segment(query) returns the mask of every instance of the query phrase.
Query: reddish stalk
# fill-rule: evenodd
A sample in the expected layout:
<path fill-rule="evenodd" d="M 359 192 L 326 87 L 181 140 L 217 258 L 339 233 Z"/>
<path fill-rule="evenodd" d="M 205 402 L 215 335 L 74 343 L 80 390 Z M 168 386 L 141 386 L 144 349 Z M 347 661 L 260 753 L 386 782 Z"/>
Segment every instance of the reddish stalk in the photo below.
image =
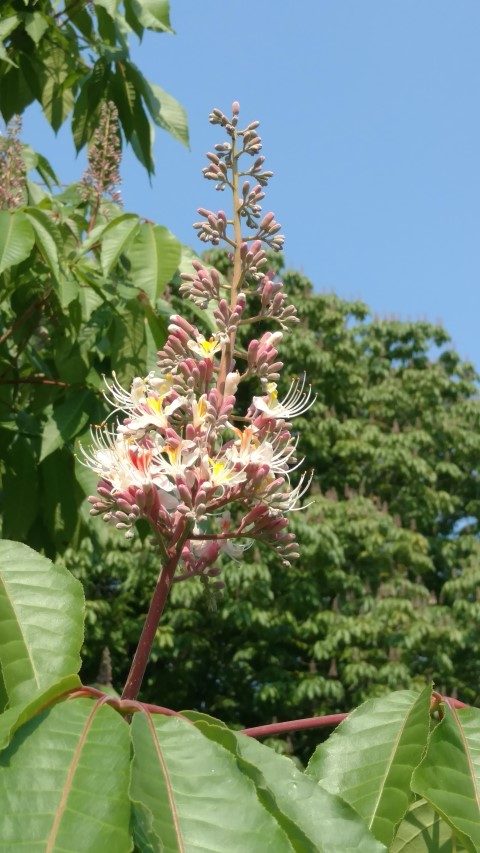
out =
<path fill-rule="evenodd" d="M 163 612 L 168 595 L 180 557 L 183 544 L 189 532 L 189 525 L 182 521 L 178 536 L 173 535 L 176 542 L 175 546 L 170 548 L 168 552 L 168 560 L 162 568 L 158 578 L 156 587 L 152 597 L 147 615 L 128 676 L 121 696 L 121 700 L 135 700 L 139 692 L 149 658 L 158 625 Z"/>
<path fill-rule="evenodd" d="M 318 728 L 337 725 L 349 715 L 345 713 L 330 715 L 289 721 L 278 723 L 269 724 L 262 726 L 254 727 L 241 730 L 243 734 L 255 737 L 264 737 L 276 735 L 291 731 Z"/>

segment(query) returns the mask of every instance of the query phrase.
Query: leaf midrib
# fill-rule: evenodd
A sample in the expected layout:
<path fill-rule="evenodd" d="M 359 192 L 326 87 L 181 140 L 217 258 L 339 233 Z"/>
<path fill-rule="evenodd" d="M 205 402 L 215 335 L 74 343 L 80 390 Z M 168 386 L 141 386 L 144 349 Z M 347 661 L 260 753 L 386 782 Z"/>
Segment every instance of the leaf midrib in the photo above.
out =
<path fill-rule="evenodd" d="M 169 780 L 167 767 L 162 753 L 155 728 L 150 714 L 147 714 L 147 720 L 151 733 L 155 749 L 164 779 L 167 791 L 168 798 L 173 820 L 176 835 L 179 846 L 179 853 L 185 853 L 185 849 L 183 843 L 178 816 L 173 795 L 173 791 Z"/>
<path fill-rule="evenodd" d="M 64 813 L 68 798 L 72 788 L 73 780 L 79 761 L 80 756 L 89 730 L 93 721 L 95 715 L 104 703 L 104 699 L 99 699 L 95 704 L 90 713 L 86 721 L 80 738 L 75 749 L 73 757 L 70 765 L 60 801 L 55 814 L 54 820 L 44 853 L 52 853 L 62 818 Z"/>

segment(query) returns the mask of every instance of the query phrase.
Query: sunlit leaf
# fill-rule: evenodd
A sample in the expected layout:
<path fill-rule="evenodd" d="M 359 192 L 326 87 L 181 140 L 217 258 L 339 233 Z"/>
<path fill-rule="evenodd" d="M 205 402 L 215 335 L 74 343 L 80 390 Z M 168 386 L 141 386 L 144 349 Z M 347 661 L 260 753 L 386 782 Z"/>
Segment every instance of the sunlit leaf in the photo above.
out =
<path fill-rule="evenodd" d="M 130 811 L 127 793 L 129 776 L 130 746 L 128 726 L 118 713 L 107 706 L 83 698 L 58 704 L 35 717 L 17 731 L 9 747 L 0 754 L 0 800 L 2 804 L 2 832 L 0 842 L 0 851 L 27 850 L 31 853 L 63 853 L 67 850 L 108 853 L 129 853 L 132 847 L 129 827 Z"/>
<path fill-rule="evenodd" d="M 33 41 L 38 44 L 48 28 L 49 28 L 49 22 L 47 17 L 43 14 L 39 12 L 33 12 L 26 15 L 24 19 L 25 30 Z"/>
<path fill-rule="evenodd" d="M 62 251 L 61 239 L 59 230 L 49 215 L 44 211 L 34 207 L 27 207 L 24 211 L 34 230 L 37 246 L 54 277 L 58 280 L 60 276 L 59 255 Z"/>
<path fill-rule="evenodd" d="M 241 769 L 255 782 L 260 800 L 268 807 L 288 836 L 294 849 L 322 853 L 352 853 L 356 851 L 367 853 L 379 853 L 386 850 L 385 846 L 374 838 L 364 822 L 354 810 L 338 796 L 331 794 L 298 769 L 292 761 L 252 738 L 204 721 L 200 717 L 195 724 L 207 737 L 221 744 L 239 758 Z"/>
<path fill-rule="evenodd" d="M 454 830 L 468 851 L 480 851 L 480 710 L 476 708 L 452 709 L 446 704 L 444 708 L 444 718 L 436 727 L 432 733 L 425 757 L 413 776 L 412 787 L 415 792 L 426 799 Z"/>
<path fill-rule="evenodd" d="M 69 675 L 52 684 L 48 689 L 32 695 L 30 699 L 22 703 L 17 704 L 0 714 L 0 750 L 5 748 L 18 728 L 48 706 L 55 703 L 55 699 L 64 697 L 70 691 L 81 686 L 80 678 L 76 675 Z"/>
<path fill-rule="evenodd" d="M 119 260 L 120 256 L 126 249 L 135 235 L 139 227 L 139 218 L 134 214 L 123 214 L 112 221 L 104 230 L 101 237 L 101 264 L 104 275 L 108 276 L 111 271 Z"/>
<path fill-rule="evenodd" d="M 130 245 L 126 254 L 131 265 L 130 274 L 135 287 L 145 292 L 152 304 L 162 292 L 176 271 L 181 255 L 181 247 L 179 242 L 167 228 L 149 223 L 142 223 L 138 231 Z"/>
<path fill-rule="evenodd" d="M 189 148 L 188 122 L 185 111 L 179 102 L 159 86 L 148 81 L 136 66 L 129 61 L 125 66 L 125 71 L 129 78 L 143 97 L 151 117 L 155 124 L 169 133 Z"/>
<path fill-rule="evenodd" d="M 169 8 L 169 4 L 168 0 L 131 0 L 130 5 L 139 22 L 146 28 L 154 31 L 173 32 L 170 25 Z"/>
<path fill-rule="evenodd" d="M 404 815 L 413 796 L 410 787 L 411 776 L 421 759 L 427 741 L 429 726 L 430 689 L 426 688 L 419 694 L 408 691 L 399 691 L 378 699 L 369 700 L 350 714 L 327 740 L 318 747 L 308 766 L 308 774 L 328 790 L 341 796 L 366 820 L 374 835 L 386 845 L 391 843 L 396 827 Z"/>
<path fill-rule="evenodd" d="M 4 540 L 0 542 L 0 663 L 11 706 L 29 700 L 33 693 L 44 690 L 61 678 L 78 672 L 80 665 L 80 650 L 83 640 L 83 591 L 80 583 L 64 568 L 52 562 L 21 543 Z"/>
<path fill-rule="evenodd" d="M 14 210 L 15 211 L 0 210 L 0 273 L 26 259 L 29 255 L 33 247 L 35 239 L 35 233 L 29 221 L 23 212 Z"/>
<path fill-rule="evenodd" d="M 156 843 L 154 850 L 187 853 L 198 851 L 220 851 L 241 850 L 251 853 L 291 853 L 294 849 L 279 824 L 258 799 L 254 783 L 238 766 L 234 756 L 218 744 L 209 740 L 189 722 L 178 718 L 148 717 L 144 714 L 135 714 L 132 724 L 132 737 L 134 748 L 130 793 L 136 817 L 143 834 Z"/>
<path fill-rule="evenodd" d="M 142 91 L 144 95 L 146 104 L 152 118 L 155 123 L 164 130 L 168 132 L 188 148 L 189 148 L 189 137 L 187 117 L 184 109 L 178 101 L 159 86 L 150 82 L 146 81 L 146 85 Z"/>

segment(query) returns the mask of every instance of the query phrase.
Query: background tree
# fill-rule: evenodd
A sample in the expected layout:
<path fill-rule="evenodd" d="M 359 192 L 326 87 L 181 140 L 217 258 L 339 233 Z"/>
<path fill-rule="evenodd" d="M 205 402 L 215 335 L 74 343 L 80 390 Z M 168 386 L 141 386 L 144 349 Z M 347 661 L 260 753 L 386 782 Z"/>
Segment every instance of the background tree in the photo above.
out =
<path fill-rule="evenodd" d="M 478 608 L 475 584 L 479 575 L 478 512 L 480 445 L 480 407 L 475 370 L 450 349 L 446 330 L 430 323 L 372 319 L 365 304 L 345 301 L 332 294 L 315 294 L 308 279 L 291 271 L 282 277 L 294 299 L 302 325 L 284 339 L 281 353 L 290 377 L 306 372 L 319 397 L 313 409 L 299 423 L 302 453 L 315 472 L 311 507 L 295 516 L 294 522 L 302 549 L 299 564 L 285 572 L 264 550 L 252 549 L 241 563 L 230 562 L 225 569 L 226 594 L 216 602 L 206 598 L 201 585 L 181 585 L 173 589 L 171 606 L 162 622 L 144 690 L 145 697 L 160 694 L 177 708 L 191 704 L 238 725 L 256 725 L 267 719 L 285 719 L 347 710 L 370 696 L 434 681 L 438 689 L 474 703 L 478 700 Z M 67 564 L 85 583 L 90 614 L 85 661 L 86 672 L 94 680 L 102 650 L 110 635 L 114 680 L 122 681 L 124 659 L 141 623 L 144 605 L 157 568 L 140 543 L 120 544 L 108 554 L 107 565 L 98 561 L 91 541 L 67 556 Z M 228 258 L 210 254 L 209 259 L 228 275 Z M 296 736 L 298 749 L 304 738 Z"/>

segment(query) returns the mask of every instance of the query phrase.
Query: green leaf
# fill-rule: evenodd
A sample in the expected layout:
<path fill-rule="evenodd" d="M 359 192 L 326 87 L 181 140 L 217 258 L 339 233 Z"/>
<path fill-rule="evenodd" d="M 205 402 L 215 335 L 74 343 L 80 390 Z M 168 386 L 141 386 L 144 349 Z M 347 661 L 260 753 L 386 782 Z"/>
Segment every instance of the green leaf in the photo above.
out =
<path fill-rule="evenodd" d="M 457 840 L 453 839 L 451 827 L 446 823 L 439 816 L 425 800 L 421 799 L 412 804 L 399 827 L 389 853 L 459 853 L 465 849 Z"/>
<path fill-rule="evenodd" d="M 63 566 L 53 564 L 49 560 L 21 543 L 5 540 L 0 542 L 0 663 L 11 706 L 28 701 L 34 693 L 44 690 L 64 676 L 78 672 L 80 665 L 80 650 L 83 639 L 83 588 Z"/>
<path fill-rule="evenodd" d="M 94 7 L 103 7 L 114 21 L 118 10 L 119 0 L 94 0 Z"/>
<path fill-rule="evenodd" d="M 131 265 L 130 276 L 135 286 L 139 289 L 144 291 L 152 304 L 162 292 L 171 279 L 177 268 L 181 255 L 181 247 L 179 242 L 167 228 L 149 223 L 142 223 L 138 231 L 130 245 L 126 254 Z"/>
<path fill-rule="evenodd" d="M 123 214 L 108 224 L 101 236 L 101 264 L 104 275 L 108 276 L 118 261 L 122 253 L 126 250 L 139 228 L 139 219 L 137 215 L 133 214 Z"/>
<path fill-rule="evenodd" d="M 168 0 L 131 0 L 131 7 L 138 20 L 146 28 L 154 31 L 167 32 L 172 33 L 169 14 L 169 4 Z"/>
<path fill-rule="evenodd" d="M 133 123 L 134 129 L 129 140 L 133 150 L 142 165 L 146 168 L 149 175 L 154 174 L 153 142 L 154 135 L 152 126 L 149 121 L 140 99 L 136 99 L 135 104 Z"/>
<path fill-rule="evenodd" d="M 395 828 L 403 817 L 412 798 L 410 783 L 412 773 L 420 761 L 427 741 L 429 725 L 430 688 L 426 688 L 419 694 L 409 691 L 399 691 L 378 699 L 369 700 L 350 714 L 324 744 L 318 747 L 309 764 L 307 772 L 328 790 L 341 796 L 366 820 L 375 837 L 388 846 L 394 837 Z"/>
<path fill-rule="evenodd" d="M 32 438 L 18 432 L 13 441 L 2 454 L 5 467 L 3 479 L 4 502 L 2 535 L 6 538 L 21 540 L 25 539 L 38 512 L 38 476 L 37 472 L 38 458 Z"/>
<path fill-rule="evenodd" d="M 35 233 L 30 223 L 25 215 L 20 211 L 15 211 L 0 210 L 0 273 L 24 260 L 29 256 L 35 241 Z"/>
<path fill-rule="evenodd" d="M 133 299 L 125 304 L 125 311 L 123 315 L 116 315 L 113 319 L 111 328 L 112 336 L 112 367 L 118 375 L 120 381 L 129 384 L 134 376 L 145 375 L 146 358 L 145 321 L 142 309 L 137 299 Z"/>
<path fill-rule="evenodd" d="M 189 149 L 188 123 L 186 113 L 178 101 L 158 86 L 148 81 L 134 63 L 125 62 L 125 75 L 131 80 L 136 89 L 143 97 L 148 110 L 154 123 L 169 133 Z"/>
<path fill-rule="evenodd" d="M 54 703 L 57 699 L 62 697 L 68 692 L 81 686 L 80 678 L 76 675 L 69 675 L 57 681 L 46 690 L 39 692 L 23 703 L 18 704 L 0 714 L 0 750 L 4 749 L 10 742 L 13 735 L 18 728 L 33 717 L 47 706 Z"/>
<path fill-rule="evenodd" d="M 432 733 L 425 757 L 413 776 L 412 785 L 414 792 L 425 798 L 452 828 L 468 851 L 480 851 L 480 710 L 475 708 L 466 708 L 457 711 L 444 704 L 444 719 L 438 724 Z"/>
<path fill-rule="evenodd" d="M 145 86 L 142 92 L 148 110 L 154 122 L 161 128 L 169 133 L 189 149 L 189 137 L 187 116 L 185 110 L 178 101 L 159 86 L 148 81 L 145 81 Z"/>
<path fill-rule="evenodd" d="M 0 800 L 2 804 L 2 832 L 0 850 L 5 852 L 20 849 L 33 853 L 64 853 L 68 850 L 108 853 L 129 853 L 132 846 L 129 828 L 130 812 L 128 790 L 130 752 L 129 727 L 117 712 L 107 706 L 84 699 L 76 699 L 54 706 L 28 722 L 17 732 L 11 744 L 0 756 Z"/>
<path fill-rule="evenodd" d="M 196 851 L 247 851 L 253 853 L 292 853 L 293 849 L 287 837 L 272 816 L 258 800 L 254 783 L 241 770 L 232 754 L 214 742 L 209 740 L 188 721 L 177 718 L 168 718 L 136 713 L 131 726 L 134 754 L 130 791 L 135 817 L 151 845 L 155 841 L 153 850 L 189 853 Z"/>
<path fill-rule="evenodd" d="M 39 461 L 41 462 L 50 454 L 67 442 L 72 440 L 78 435 L 89 420 L 89 404 L 91 400 L 91 391 L 86 390 L 82 391 L 71 391 L 63 403 L 50 408 L 49 416 L 43 431 L 41 448 Z"/>
<path fill-rule="evenodd" d="M 8 697 L 5 686 L 2 672 L 0 666 L 0 715 L 4 712 L 8 704 Z"/>
<path fill-rule="evenodd" d="M 88 142 L 94 131 L 99 113 L 101 104 L 104 99 L 107 85 L 108 67 L 102 56 L 94 65 L 91 73 L 83 79 L 79 92 L 76 98 L 72 116 L 72 131 L 74 142 L 77 152 Z"/>
<path fill-rule="evenodd" d="M 75 101 L 75 86 L 70 76 L 75 67 L 73 57 L 70 57 L 62 47 L 52 47 L 44 57 L 42 64 L 45 74 L 41 94 L 41 102 L 45 116 L 55 131 L 59 129 L 73 108 Z"/>
<path fill-rule="evenodd" d="M 134 0 L 124 0 L 125 12 L 125 18 L 127 23 L 135 33 L 140 40 L 141 40 L 143 36 L 144 28 L 139 21 L 135 13 L 133 6 Z"/>
<path fill-rule="evenodd" d="M 74 535 L 78 520 L 78 511 L 82 496 L 80 490 L 75 488 L 74 473 L 74 460 L 71 452 L 64 447 L 49 455 L 41 464 L 40 471 L 43 484 L 42 516 L 51 539 L 57 551 L 63 552 L 69 545 Z"/>
<path fill-rule="evenodd" d="M 0 60 L 7 63 L 9 66 L 17 67 L 15 63 L 11 59 L 3 43 L 13 31 L 21 21 L 20 17 L 16 14 L 5 17 L 0 23 Z M 5 120 L 9 121 L 9 117 Z"/>
<path fill-rule="evenodd" d="M 39 250 L 53 275 L 57 281 L 60 279 L 59 252 L 62 253 L 62 246 L 60 232 L 51 218 L 47 213 L 34 207 L 26 207 L 24 211 L 34 230 L 36 239 L 36 243 Z"/>
<path fill-rule="evenodd" d="M 36 45 L 38 44 L 45 33 L 49 26 L 48 18 L 44 14 L 37 12 L 25 14 L 24 21 L 25 30 Z"/>
<path fill-rule="evenodd" d="M 60 185 L 59 180 L 50 163 L 45 157 L 34 150 L 30 145 L 24 144 L 22 148 L 22 156 L 28 173 L 35 168 L 41 178 L 49 188 Z"/>
<path fill-rule="evenodd" d="M 387 850 L 383 844 L 375 840 L 363 821 L 353 809 L 339 797 L 326 791 L 313 780 L 300 771 L 290 759 L 280 755 L 252 738 L 204 721 L 200 716 L 195 724 L 207 737 L 219 743 L 241 759 L 241 768 L 255 782 L 260 800 L 276 818 L 290 839 L 294 850 L 313 851 L 320 853 L 352 853 L 359 850 L 365 853 L 380 853 Z"/>
<path fill-rule="evenodd" d="M 168 337 L 168 322 L 164 315 L 154 311 L 154 310 L 145 292 L 141 291 L 138 296 L 138 299 L 143 308 L 144 313 L 147 320 L 148 326 L 150 332 L 157 351 L 163 347 Z"/>
<path fill-rule="evenodd" d="M 17 14 L 9 15 L 0 21 L 0 41 L 5 41 L 21 21 L 21 17 Z"/>

